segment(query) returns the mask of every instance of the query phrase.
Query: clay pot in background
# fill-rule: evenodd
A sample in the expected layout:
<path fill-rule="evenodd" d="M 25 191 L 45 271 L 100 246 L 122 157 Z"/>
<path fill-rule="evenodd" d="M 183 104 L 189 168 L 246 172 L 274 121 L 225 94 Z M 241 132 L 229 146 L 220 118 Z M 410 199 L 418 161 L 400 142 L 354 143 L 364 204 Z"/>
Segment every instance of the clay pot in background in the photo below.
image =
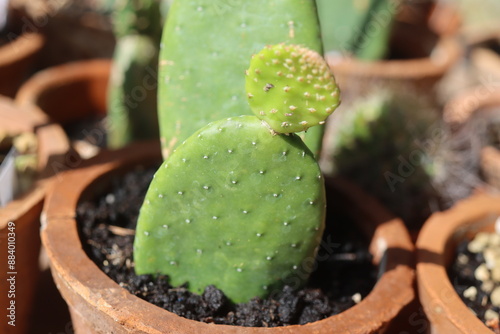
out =
<path fill-rule="evenodd" d="M 34 70 L 35 64 L 45 42 L 45 38 L 40 32 L 30 30 L 27 26 L 30 22 L 25 20 L 19 14 L 13 12 L 8 24 L 5 30 L 6 35 L 3 37 L 7 40 L 5 44 L 0 44 L 0 94 L 11 97 L 15 96 L 17 90 L 21 84 L 29 75 L 30 71 Z"/>
<path fill-rule="evenodd" d="M 40 71 L 23 84 L 16 96 L 16 102 L 21 105 L 35 106 L 45 114 L 53 121 L 64 126 L 97 116 L 105 117 L 107 108 L 107 88 L 111 65 L 111 60 L 105 59 L 97 59 L 70 63 L 56 66 Z M 77 152 L 83 157 L 88 157 L 94 154 L 96 150 L 76 147 Z M 97 145 L 103 144 L 104 133 L 97 133 L 93 139 Z"/>
<path fill-rule="evenodd" d="M 468 43 L 470 49 L 469 53 L 470 63 L 472 68 L 475 72 L 478 82 L 496 82 L 500 81 L 500 30 L 496 30 L 488 33 L 469 38 Z M 496 28 L 500 29 L 500 25 Z"/>
<path fill-rule="evenodd" d="M 437 334 L 446 334 L 450 333 L 465 334 L 473 333 L 480 334 L 493 334 L 468 308 L 455 291 L 447 274 L 447 269 L 453 260 L 458 243 L 464 240 L 471 240 L 475 234 L 481 231 L 494 231 L 494 224 L 500 213 L 500 197 L 486 194 L 479 194 L 458 203 L 452 208 L 444 212 L 433 214 L 425 224 L 417 240 L 417 278 L 419 295 L 426 314 L 430 322 L 430 332 Z"/>
<path fill-rule="evenodd" d="M 447 6 L 429 6 L 426 13 L 422 14 L 417 18 L 410 16 L 416 11 L 404 7 L 399 19 L 395 21 L 389 51 L 389 59 L 376 61 L 364 61 L 351 57 L 347 57 L 330 53 L 325 56 L 335 75 L 343 94 L 343 99 L 348 102 L 360 95 L 365 95 L 377 89 L 383 88 L 404 90 L 424 95 L 433 100 L 437 101 L 436 86 L 443 77 L 458 61 L 462 53 L 461 47 L 455 37 L 458 26 L 459 19 L 455 10 Z M 446 18 L 446 23 L 442 22 Z"/>
<path fill-rule="evenodd" d="M 458 95 L 444 106 L 443 120 L 450 125 L 455 133 L 458 133 L 466 128 L 467 124 L 478 118 L 483 121 L 478 124 L 478 129 L 470 129 L 466 131 L 474 131 L 473 136 L 485 136 L 484 132 L 487 130 L 487 124 L 493 124 L 493 120 L 496 119 L 495 123 L 500 125 L 500 89 L 488 86 L 477 86 Z M 485 140 L 481 140 L 485 142 L 483 147 L 479 148 L 478 160 L 479 160 L 482 176 L 487 183 L 500 191 L 500 152 L 494 144 L 498 145 L 500 143 L 489 143 Z M 500 127 L 496 125 L 496 136 L 500 136 Z"/>
<path fill-rule="evenodd" d="M 31 189 L 5 206 L 0 208 L 0 255 L 3 259 L 0 263 L 0 285 L 3 292 L 0 296 L 0 312 L 2 319 L 0 326 L 1 332 L 8 333 L 14 329 L 18 333 L 24 333 L 29 323 L 29 316 L 33 312 L 32 305 L 39 275 L 41 271 L 39 267 L 40 241 L 39 231 L 40 227 L 40 217 L 46 192 L 53 182 L 53 164 L 64 162 L 64 157 L 69 148 L 69 144 L 63 131 L 58 125 L 49 123 L 47 118 L 34 109 L 17 107 L 13 101 L 5 97 L 0 97 L 0 129 L 15 133 L 28 131 L 36 134 L 38 145 L 38 172 L 39 178 Z M 15 328 L 7 323 L 12 320 L 6 316 L 10 314 L 9 308 L 13 300 L 15 304 Z M 9 259 L 14 262 L 9 263 L 8 258 L 12 253 L 16 256 Z M 10 294 L 12 286 L 15 290 L 15 296 Z M 14 249 L 13 253 L 7 251 Z M 15 277 L 10 281 L 6 279 Z"/>
<path fill-rule="evenodd" d="M 111 58 L 115 44 L 115 37 L 112 30 L 111 19 L 111 3 L 107 1 L 79 1 L 9 0 L 11 8 L 20 14 L 25 20 L 29 19 L 30 23 L 25 28 L 43 34 L 46 38 L 46 43 L 40 55 L 39 62 L 39 68 L 45 68 L 69 62 L 100 58 Z"/>
<path fill-rule="evenodd" d="M 111 64 L 110 60 L 104 59 L 74 62 L 49 68 L 37 73 L 23 84 L 16 96 L 16 102 L 22 105 L 36 105 L 53 121 L 63 124 L 75 120 L 81 119 L 92 113 L 101 114 L 105 114 L 106 110 L 106 96 L 109 73 Z"/>
<path fill-rule="evenodd" d="M 111 58 L 115 45 L 115 37 L 111 28 L 110 18 L 97 12 L 89 11 L 80 12 L 76 10 L 74 11 L 62 11 L 53 16 L 48 19 L 47 24 L 40 29 L 47 38 L 47 44 L 41 56 L 41 64 L 44 68 L 58 65 L 69 62 L 89 60 L 97 58 Z"/>
<path fill-rule="evenodd" d="M 46 204 L 42 234 L 43 243 L 50 258 L 52 272 L 58 286 L 70 309 L 76 333 L 171 333 L 333 333 L 381 333 L 407 304 L 413 300 L 413 246 L 402 221 L 392 216 L 369 196 L 341 181 L 337 181 L 332 186 L 344 208 L 350 208 L 353 219 L 363 225 L 371 240 L 370 247 L 375 262 L 381 266 L 381 276 L 370 294 L 358 304 L 345 312 L 320 321 L 300 326 L 291 326 L 272 328 L 257 328 L 207 324 L 183 318 L 153 305 L 128 293 L 99 269 L 87 256 L 82 248 L 75 219 L 76 205 L 82 197 L 94 196 L 105 186 L 113 173 L 122 172 L 139 164 L 148 164 L 161 159 L 159 143 L 151 144 L 134 144 L 119 151 L 103 151 L 97 156 L 84 162 L 80 169 L 64 173 L 62 180 L 53 190 Z"/>
<path fill-rule="evenodd" d="M 424 0 L 422 1 L 407 1 L 401 4 L 401 7 L 395 19 L 399 22 L 404 22 L 424 29 L 428 28 L 440 36 L 455 36 L 462 26 L 462 16 L 456 4 L 451 5 L 445 2 L 446 1 Z"/>

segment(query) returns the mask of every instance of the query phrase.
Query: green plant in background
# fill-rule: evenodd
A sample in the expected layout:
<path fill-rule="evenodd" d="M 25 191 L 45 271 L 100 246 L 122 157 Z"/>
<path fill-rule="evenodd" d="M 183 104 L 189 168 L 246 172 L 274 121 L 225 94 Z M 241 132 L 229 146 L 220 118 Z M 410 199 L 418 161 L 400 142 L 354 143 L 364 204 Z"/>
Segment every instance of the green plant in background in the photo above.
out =
<path fill-rule="evenodd" d="M 208 123 L 222 118 L 252 113 L 244 96 L 245 82 L 242 74 L 247 67 L 249 57 L 269 44 L 286 43 L 302 45 L 321 54 L 322 50 L 317 13 L 314 0 L 195 0 L 193 1 L 174 1 L 170 9 L 168 20 L 165 25 L 160 54 L 159 86 L 159 115 L 161 138 L 164 158 L 168 157 L 175 148 L 197 130 Z M 322 135 L 322 127 L 316 127 L 308 131 L 305 141 L 313 153 L 319 152 Z"/>
<path fill-rule="evenodd" d="M 441 169 L 441 164 L 437 159 L 439 146 L 443 145 L 443 131 L 440 127 L 439 114 L 425 101 L 417 97 L 401 93 L 395 94 L 388 91 L 376 91 L 366 98 L 358 99 L 341 114 L 337 114 L 325 142 L 325 152 L 322 162 L 322 169 L 329 176 L 344 176 L 354 181 L 378 198 L 411 227 L 417 227 L 430 212 L 433 205 L 437 205 L 438 194 L 433 184 Z"/>
<path fill-rule="evenodd" d="M 369 60 L 375 60 L 384 58 L 388 51 L 388 44 L 392 27 L 393 20 L 399 6 L 399 0 L 316 0 L 320 22 L 324 47 L 326 52 L 335 51 L 345 54 L 353 55 L 360 59 Z"/>
<path fill-rule="evenodd" d="M 157 107 L 157 66 L 162 27 L 162 17 L 160 11 L 160 2 L 156 0 L 123 0 L 115 2 L 115 14 L 113 18 L 114 29 L 117 39 L 108 89 L 108 118 L 110 126 L 108 128 L 108 146 L 115 148 L 121 147 L 135 140 L 159 138 Z"/>
<path fill-rule="evenodd" d="M 200 293 L 210 284 L 220 288 L 232 302 L 245 302 L 256 296 L 264 297 L 272 291 L 285 285 L 303 283 L 307 278 L 311 267 L 304 264 L 306 260 L 314 258 L 324 229 L 325 209 L 325 193 L 322 175 L 314 156 L 301 139 L 290 131 L 296 122 L 299 131 L 304 130 L 304 121 L 310 125 L 321 124 L 338 104 L 338 89 L 327 65 L 318 53 L 300 46 L 282 44 L 265 48 L 253 58 L 246 77 L 247 97 L 256 116 L 247 115 L 227 118 L 210 123 L 192 135 L 172 153 L 157 171 L 148 191 L 139 216 L 134 246 L 135 269 L 137 274 L 167 274 L 174 287 L 188 282 L 189 291 Z M 236 105 L 234 113 L 247 110 Z"/>

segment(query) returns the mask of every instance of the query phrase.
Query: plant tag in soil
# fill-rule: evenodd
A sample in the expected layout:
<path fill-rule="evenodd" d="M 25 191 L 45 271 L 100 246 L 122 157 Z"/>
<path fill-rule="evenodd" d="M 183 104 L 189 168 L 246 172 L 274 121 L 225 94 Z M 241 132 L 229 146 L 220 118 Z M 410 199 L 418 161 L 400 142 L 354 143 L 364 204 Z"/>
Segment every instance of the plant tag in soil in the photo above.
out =
<path fill-rule="evenodd" d="M 1 32 L 4 28 L 7 22 L 8 7 L 9 1 L 7 0 L 0 0 L 0 30 Z"/>
<path fill-rule="evenodd" d="M 4 206 L 13 199 L 18 183 L 15 166 L 15 159 L 18 153 L 15 148 L 11 148 L 3 161 L 0 165 L 0 207 Z"/>

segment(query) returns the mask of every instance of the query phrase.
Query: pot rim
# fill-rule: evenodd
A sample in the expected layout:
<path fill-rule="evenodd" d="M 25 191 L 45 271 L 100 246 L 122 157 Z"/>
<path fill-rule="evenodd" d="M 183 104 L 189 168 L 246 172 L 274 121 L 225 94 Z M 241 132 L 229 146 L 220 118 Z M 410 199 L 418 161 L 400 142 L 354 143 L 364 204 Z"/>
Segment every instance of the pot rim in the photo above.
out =
<path fill-rule="evenodd" d="M 459 44 L 455 37 L 440 36 L 437 43 L 430 56 L 426 57 L 410 59 L 394 60 L 365 61 L 352 57 L 341 57 L 326 53 L 325 58 L 335 74 L 336 73 L 358 77 L 377 77 L 390 79 L 399 78 L 403 79 L 418 78 L 422 78 L 432 76 L 439 76 L 456 63 L 461 54 L 461 49 Z"/>
<path fill-rule="evenodd" d="M 449 126 L 454 133 L 459 133 L 462 131 L 471 131 L 466 129 L 466 124 L 477 115 L 486 122 L 490 116 L 496 117 L 500 109 L 500 88 L 491 88 L 485 84 L 464 90 L 446 103 L 443 109 L 443 119 Z M 500 189 L 499 169 L 500 163 L 500 150 L 493 145 L 485 142 L 485 146 L 481 147 L 478 159 L 480 162 L 481 171 L 483 178 L 486 182 L 482 187 L 489 191 L 495 191 L 496 188 Z M 495 107 L 497 109 L 487 109 Z"/>
<path fill-rule="evenodd" d="M 208 324 L 183 318 L 132 295 L 122 288 L 98 268 L 96 264 L 88 258 L 81 246 L 75 219 L 75 209 L 81 193 L 95 180 L 116 169 L 161 157 L 159 143 L 136 143 L 126 148 L 115 151 L 105 151 L 84 163 L 79 169 L 62 173 L 63 181 L 56 184 L 45 205 L 42 223 L 42 241 L 49 256 L 55 279 L 70 307 L 80 314 L 85 312 L 82 304 L 89 304 L 93 308 L 105 308 L 107 313 L 105 317 L 107 322 L 123 326 L 127 332 L 133 330 L 144 333 L 173 332 L 189 332 L 218 333 L 222 330 L 228 333 L 301 333 L 330 333 L 334 331 L 340 333 L 370 333 L 387 325 L 414 296 L 413 287 L 413 245 L 402 221 L 396 218 L 385 220 L 391 216 L 365 195 L 360 199 L 366 202 L 369 210 L 375 209 L 383 211 L 382 218 L 375 232 L 376 243 L 371 247 L 380 260 L 386 248 L 384 259 L 388 269 L 380 278 L 368 296 L 360 303 L 340 314 L 310 324 L 268 328 L 241 327 L 233 326 Z M 347 197 L 356 197 L 363 194 L 354 190 Z M 365 219 L 377 213 L 366 211 Z M 345 183 L 339 182 L 339 188 L 346 188 Z M 373 317 L 376 309 L 379 317 Z M 349 327 L 354 322 L 357 328 Z"/>
<path fill-rule="evenodd" d="M 424 225 L 417 240 L 417 278 L 419 295 L 427 317 L 440 333 L 469 333 L 488 334 L 492 333 L 468 308 L 462 301 L 452 285 L 446 271 L 447 261 L 450 258 L 453 244 L 453 239 L 458 233 L 484 223 L 491 220 L 491 215 L 500 216 L 500 196 L 491 194 L 481 193 L 459 202 L 452 208 L 446 211 L 433 214 Z"/>
<path fill-rule="evenodd" d="M 495 106 L 500 106 L 500 88 L 495 88 L 491 89 L 484 85 L 473 87 L 463 91 L 446 103 L 443 110 L 443 120 L 447 123 L 451 125 L 455 130 L 468 121 L 475 113 L 480 112 L 482 108 L 487 108 Z"/>
<path fill-rule="evenodd" d="M 354 57 L 340 57 L 336 53 L 326 54 L 325 57 L 330 66 L 333 70 L 342 74 L 358 77 L 376 77 L 388 79 L 400 78 L 403 79 L 417 79 L 432 76 L 440 76 L 458 61 L 462 53 L 462 49 L 457 39 L 457 33 L 461 24 L 461 16 L 456 6 L 444 3 L 434 3 L 426 14 L 425 23 L 429 30 L 437 36 L 437 42 L 429 56 L 409 59 L 403 59 L 367 61 L 361 60 Z M 412 25 L 416 24 L 407 17 L 396 16 L 395 21 L 404 24 Z"/>
<path fill-rule="evenodd" d="M 43 91 L 52 90 L 74 82 L 91 80 L 97 76 L 103 77 L 109 75 L 112 61 L 109 59 L 103 58 L 98 59 L 75 61 L 68 63 L 47 68 L 36 73 L 20 87 L 15 98 L 17 103 L 21 105 L 38 105 L 38 99 L 43 95 Z"/>
<path fill-rule="evenodd" d="M 14 40 L 0 47 L 0 66 L 9 66 L 16 61 L 29 57 L 41 50 L 45 42 L 45 37 L 41 33 L 33 32 L 27 32 L 20 35 Z"/>

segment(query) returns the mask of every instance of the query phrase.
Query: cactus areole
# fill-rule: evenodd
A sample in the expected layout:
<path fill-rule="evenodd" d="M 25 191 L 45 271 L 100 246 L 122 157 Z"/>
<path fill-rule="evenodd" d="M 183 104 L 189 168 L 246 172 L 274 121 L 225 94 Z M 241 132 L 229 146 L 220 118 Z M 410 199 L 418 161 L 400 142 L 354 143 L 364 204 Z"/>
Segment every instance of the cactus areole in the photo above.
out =
<path fill-rule="evenodd" d="M 249 71 L 258 76 L 257 81 L 249 74 L 248 94 L 255 110 L 277 108 L 278 112 L 267 115 L 233 117 L 213 122 L 197 131 L 175 150 L 157 171 L 148 191 L 139 216 L 134 246 L 135 269 L 137 274 L 167 274 L 173 287 L 187 283 L 189 291 L 200 293 L 210 284 L 220 288 L 232 302 L 246 302 L 256 296 L 265 297 L 287 285 L 298 288 L 306 281 L 311 271 L 324 228 L 326 198 L 322 176 L 314 156 L 300 137 L 289 130 L 302 131 L 309 126 L 322 123 L 338 104 L 338 89 L 330 72 L 312 51 L 294 46 L 277 45 L 266 49 L 253 58 Z M 282 110 L 290 109 L 291 104 L 297 105 L 292 117 Z M 317 91 L 311 97 L 305 94 L 313 89 Z M 290 124 L 282 131 L 284 119 Z M 279 59 L 280 67 L 275 67 L 274 59 Z M 295 74 L 303 76 L 305 80 L 297 80 Z M 282 91 L 273 95 L 272 89 Z"/>

